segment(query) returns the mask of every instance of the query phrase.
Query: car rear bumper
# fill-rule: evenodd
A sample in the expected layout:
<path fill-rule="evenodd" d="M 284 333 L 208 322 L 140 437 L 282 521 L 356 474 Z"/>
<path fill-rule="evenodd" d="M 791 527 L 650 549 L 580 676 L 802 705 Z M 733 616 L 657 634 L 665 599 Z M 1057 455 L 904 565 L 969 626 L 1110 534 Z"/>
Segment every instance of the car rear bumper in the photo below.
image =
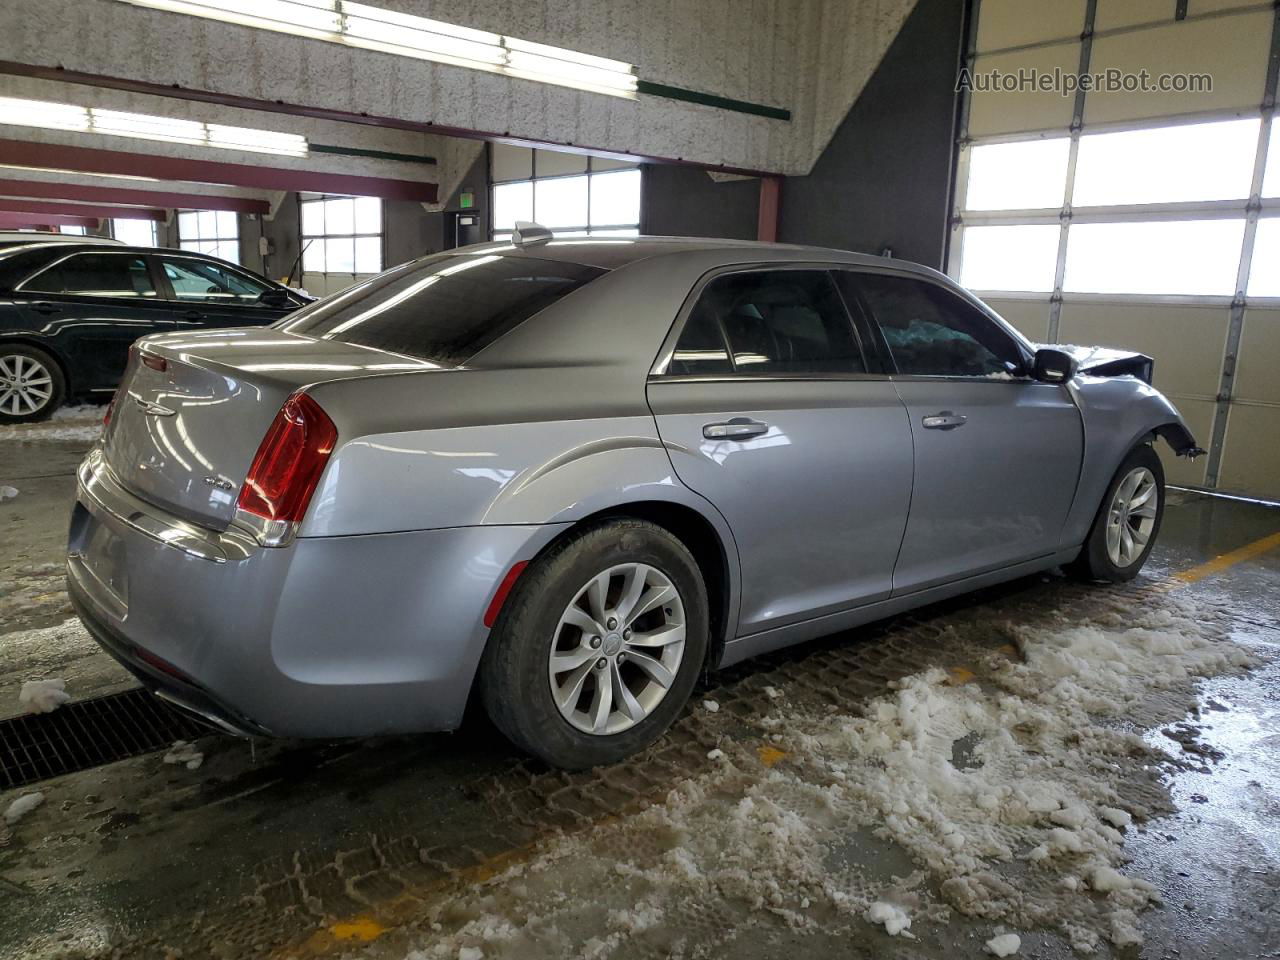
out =
<path fill-rule="evenodd" d="M 246 735 L 336 737 L 451 729 L 459 724 L 488 632 L 482 618 L 499 582 L 513 563 L 530 558 L 563 526 L 477 526 L 363 536 L 300 538 L 287 547 L 264 549 L 239 533 L 210 531 L 176 520 L 123 488 L 92 452 L 82 466 L 68 549 L 68 588 L 78 613 L 95 640 L 158 695 L 228 731 Z"/>

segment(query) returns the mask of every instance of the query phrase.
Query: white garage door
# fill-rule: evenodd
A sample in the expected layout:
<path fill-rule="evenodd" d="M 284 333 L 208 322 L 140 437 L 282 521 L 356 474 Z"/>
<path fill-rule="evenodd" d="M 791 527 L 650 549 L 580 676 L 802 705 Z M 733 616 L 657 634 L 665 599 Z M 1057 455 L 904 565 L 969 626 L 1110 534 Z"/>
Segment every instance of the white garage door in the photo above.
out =
<path fill-rule="evenodd" d="M 1035 341 L 1109 345 L 1137 349 L 1154 357 L 1156 385 L 1171 396 L 1210 455 L 1194 463 L 1165 458 L 1170 481 L 1280 500 L 1280 251 L 1280 123 L 1273 123 L 1280 48 L 1280 8 L 1229 0 L 1059 0 L 1051 5 L 1011 0 L 980 0 L 962 80 L 971 92 L 964 100 L 949 271 Z"/>

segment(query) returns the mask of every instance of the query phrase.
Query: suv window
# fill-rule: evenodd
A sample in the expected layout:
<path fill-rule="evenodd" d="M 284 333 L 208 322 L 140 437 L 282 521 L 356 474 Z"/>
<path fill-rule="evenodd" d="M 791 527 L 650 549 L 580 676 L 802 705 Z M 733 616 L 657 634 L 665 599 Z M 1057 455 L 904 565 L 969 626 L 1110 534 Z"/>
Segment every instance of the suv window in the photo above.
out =
<path fill-rule="evenodd" d="M 155 297 L 156 293 L 145 258 L 126 254 L 98 253 L 86 253 L 74 255 L 33 277 L 22 286 L 23 291 L 118 298 Z"/>
<path fill-rule="evenodd" d="M 703 289 L 678 340 L 668 371 L 673 374 L 725 373 L 808 374 L 866 372 L 866 365 L 847 314 L 827 270 L 767 270 L 733 273 L 716 277 Z"/>
<path fill-rule="evenodd" d="M 518 256 L 489 255 L 435 257 L 383 273 L 338 295 L 308 305 L 277 326 L 289 332 L 366 346 L 421 359 L 459 365 L 539 311 L 607 272 L 603 269 L 586 265 Z"/>
<path fill-rule="evenodd" d="M 904 375 L 1005 378 L 1020 373 L 1024 360 L 1014 341 L 992 321 L 964 300 L 936 284 L 910 278 L 841 271 L 836 280 L 850 297 L 856 288 L 879 325 L 899 373 Z"/>
<path fill-rule="evenodd" d="M 186 302 L 200 302 L 256 304 L 261 294 L 271 288 L 266 285 L 217 264 L 188 258 L 173 258 L 161 257 L 160 261 L 174 292 L 175 299 Z"/>

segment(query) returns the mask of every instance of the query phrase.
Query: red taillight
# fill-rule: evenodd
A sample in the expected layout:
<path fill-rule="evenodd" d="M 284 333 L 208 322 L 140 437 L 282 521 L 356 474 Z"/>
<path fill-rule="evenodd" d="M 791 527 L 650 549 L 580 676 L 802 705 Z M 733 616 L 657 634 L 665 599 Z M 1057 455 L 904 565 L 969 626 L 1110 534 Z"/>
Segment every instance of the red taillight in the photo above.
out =
<path fill-rule="evenodd" d="M 143 352 L 141 356 L 142 363 L 149 368 L 164 373 L 167 369 L 167 361 L 165 358 Z"/>
<path fill-rule="evenodd" d="M 295 523 L 302 519 L 337 439 L 337 431 L 332 421 L 318 403 L 308 395 L 298 393 L 289 397 L 271 424 L 255 456 L 239 495 L 237 509 L 268 520 Z"/>
<path fill-rule="evenodd" d="M 519 561 L 511 567 L 499 585 L 483 618 L 483 623 L 486 628 L 492 627 L 505 601 L 520 575 L 528 565 L 528 561 Z"/>

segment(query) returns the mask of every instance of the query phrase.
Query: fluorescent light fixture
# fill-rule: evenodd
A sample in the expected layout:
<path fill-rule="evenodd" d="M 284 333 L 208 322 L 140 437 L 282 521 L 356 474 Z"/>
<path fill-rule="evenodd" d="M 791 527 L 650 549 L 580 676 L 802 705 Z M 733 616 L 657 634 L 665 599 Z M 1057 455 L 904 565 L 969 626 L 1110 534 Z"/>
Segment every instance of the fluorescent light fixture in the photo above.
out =
<path fill-rule="evenodd" d="M 351 46 L 632 99 L 636 98 L 637 80 L 632 64 L 345 0 L 119 0 L 129 4 L 333 42 Z"/>
<path fill-rule="evenodd" d="M 273 131 L 216 124 L 159 116 L 85 107 L 53 102 L 0 97 L 0 124 L 80 132 L 297 157 L 308 156 L 308 143 L 304 136 Z"/>

